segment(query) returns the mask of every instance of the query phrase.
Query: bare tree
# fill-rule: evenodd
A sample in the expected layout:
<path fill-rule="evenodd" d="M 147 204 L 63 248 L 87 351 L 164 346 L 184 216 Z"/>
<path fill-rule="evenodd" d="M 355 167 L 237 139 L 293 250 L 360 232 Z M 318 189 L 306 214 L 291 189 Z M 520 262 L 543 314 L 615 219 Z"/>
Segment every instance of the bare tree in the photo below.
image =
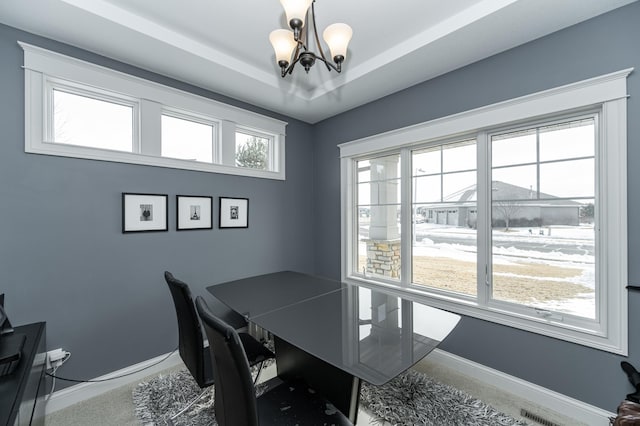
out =
<path fill-rule="evenodd" d="M 71 139 L 68 135 L 67 129 L 68 119 L 68 113 L 66 109 L 62 106 L 61 106 L 54 93 L 54 112 L 53 116 L 54 126 L 54 133 L 53 137 L 55 142 L 64 143 L 72 143 Z"/>
<path fill-rule="evenodd" d="M 579 214 L 580 218 L 580 221 L 584 223 L 592 223 L 594 219 L 595 213 L 594 203 L 588 203 L 587 204 L 580 206 Z"/>
<path fill-rule="evenodd" d="M 504 200 L 506 201 L 494 201 L 493 206 L 496 212 L 497 212 L 501 215 L 505 222 L 505 231 L 509 231 L 510 223 L 511 219 L 515 219 L 515 215 L 519 213 L 521 209 L 521 205 L 514 201 Z"/>

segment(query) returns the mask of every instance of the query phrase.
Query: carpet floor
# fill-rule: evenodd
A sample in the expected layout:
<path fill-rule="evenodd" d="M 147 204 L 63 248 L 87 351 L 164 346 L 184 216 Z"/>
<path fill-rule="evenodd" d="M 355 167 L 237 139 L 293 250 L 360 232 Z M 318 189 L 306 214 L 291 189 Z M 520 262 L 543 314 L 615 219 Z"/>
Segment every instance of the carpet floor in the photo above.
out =
<path fill-rule="evenodd" d="M 362 386 L 361 401 L 363 408 L 371 413 L 372 418 L 379 423 L 385 422 L 400 426 L 424 425 L 429 426 L 464 425 L 475 426 L 521 426 L 527 424 L 503 413 L 455 388 L 438 382 L 421 373 L 411 370 L 383 385 L 377 386 L 364 382 Z M 202 392 L 187 370 L 178 370 L 141 383 L 133 390 L 133 399 L 138 419 L 145 425 L 167 425 L 169 418 L 178 412 Z M 175 426 L 203 426 L 216 424 L 213 406 L 214 398 L 213 388 L 209 388 L 197 403 L 174 420 Z"/>
<path fill-rule="evenodd" d="M 144 378 L 137 382 L 131 383 L 51 413 L 47 415 L 45 421 L 47 426 L 134 426 L 143 424 L 136 416 L 132 396 L 139 383 L 150 381 L 159 375 L 166 375 L 184 368 L 183 363 L 176 366 L 170 367 L 158 374 L 154 374 Z M 526 420 L 520 416 L 520 409 L 524 408 L 541 415 L 559 425 L 568 426 L 575 426 L 579 424 L 573 419 L 568 418 L 510 394 L 487 383 L 476 380 L 449 368 L 433 362 L 428 357 L 416 364 L 415 369 L 440 382 L 452 386 L 486 402 L 498 410 L 520 420 Z M 381 426 L 389 426 L 391 423 L 380 423 L 375 421 L 374 415 L 367 410 L 361 409 L 358 415 L 358 426 L 376 425 Z M 275 375 L 275 365 L 264 370 L 260 378 L 266 380 Z"/>

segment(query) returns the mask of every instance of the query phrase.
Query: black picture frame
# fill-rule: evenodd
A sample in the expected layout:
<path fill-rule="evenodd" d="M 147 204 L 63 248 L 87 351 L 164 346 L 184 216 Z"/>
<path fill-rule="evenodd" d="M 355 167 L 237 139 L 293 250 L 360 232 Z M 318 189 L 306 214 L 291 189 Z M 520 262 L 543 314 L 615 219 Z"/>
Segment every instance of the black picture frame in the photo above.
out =
<path fill-rule="evenodd" d="M 130 193 L 122 192 L 122 233 L 157 232 L 168 232 L 168 194 Z"/>
<path fill-rule="evenodd" d="M 219 197 L 219 228 L 223 229 L 232 228 L 249 228 L 249 198 L 227 197 Z"/>
<path fill-rule="evenodd" d="M 205 230 L 213 228 L 213 196 L 180 195 L 176 195 L 176 231 L 195 230 Z"/>

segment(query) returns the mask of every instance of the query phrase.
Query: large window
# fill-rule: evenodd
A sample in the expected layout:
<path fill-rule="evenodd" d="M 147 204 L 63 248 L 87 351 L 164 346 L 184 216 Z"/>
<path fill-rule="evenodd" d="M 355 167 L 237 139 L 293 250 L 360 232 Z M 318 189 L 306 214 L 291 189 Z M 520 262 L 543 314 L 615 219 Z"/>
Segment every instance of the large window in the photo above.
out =
<path fill-rule="evenodd" d="M 595 287 L 595 210 L 600 207 L 600 200 L 595 198 L 596 172 L 595 164 L 597 115 L 586 118 L 567 120 L 521 130 L 502 132 L 491 135 L 491 183 L 492 299 L 538 308 L 539 315 L 568 314 L 590 319 L 596 319 Z"/>
<path fill-rule="evenodd" d="M 626 158 L 626 78 L 628 70 L 438 120 L 341 145 L 343 222 L 343 280 L 390 287 L 446 309 L 617 353 L 627 353 Z"/>
<path fill-rule="evenodd" d="M 24 52 L 25 74 L 25 152 L 32 153 L 121 162 L 275 179 L 285 179 L 285 123 L 277 120 L 175 89 L 22 43 Z"/>

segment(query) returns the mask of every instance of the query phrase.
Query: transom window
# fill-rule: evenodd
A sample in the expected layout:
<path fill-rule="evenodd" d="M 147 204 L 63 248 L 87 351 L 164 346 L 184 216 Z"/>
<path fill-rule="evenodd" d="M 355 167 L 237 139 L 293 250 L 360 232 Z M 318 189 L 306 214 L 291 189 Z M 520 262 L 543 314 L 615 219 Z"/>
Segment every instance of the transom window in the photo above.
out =
<path fill-rule="evenodd" d="M 101 160 L 285 180 L 285 126 L 284 122 L 132 76 L 19 42 L 24 51 L 25 63 L 25 152 Z"/>
<path fill-rule="evenodd" d="M 214 163 L 214 151 L 216 144 L 216 137 L 217 133 L 216 125 L 210 122 L 198 121 L 173 115 L 163 114 L 161 118 L 161 132 L 162 136 L 161 145 L 161 156 L 208 163 Z"/>
<path fill-rule="evenodd" d="M 626 83 L 627 70 L 590 80 L 340 145 L 342 162 L 343 280 L 388 287 L 449 310 L 621 354 L 627 353 L 626 141 Z"/>
<path fill-rule="evenodd" d="M 129 152 L 134 152 L 134 116 L 137 111 L 137 104 L 113 98 L 100 97 L 96 94 L 85 94 L 75 93 L 68 89 L 53 88 L 51 92 L 53 100 L 53 108 L 51 115 L 53 124 L 51 141 L 58 143 L 95 148 L 108 149 Z"/>
<path fill-rule="evenodd" d="M 273 153 L 273 143 L 272 138 L 246 130 L 236 132 L 236 166 L 241 167 L 262 170 L 269 170 L 273 161 L 272 155 Z"/>

